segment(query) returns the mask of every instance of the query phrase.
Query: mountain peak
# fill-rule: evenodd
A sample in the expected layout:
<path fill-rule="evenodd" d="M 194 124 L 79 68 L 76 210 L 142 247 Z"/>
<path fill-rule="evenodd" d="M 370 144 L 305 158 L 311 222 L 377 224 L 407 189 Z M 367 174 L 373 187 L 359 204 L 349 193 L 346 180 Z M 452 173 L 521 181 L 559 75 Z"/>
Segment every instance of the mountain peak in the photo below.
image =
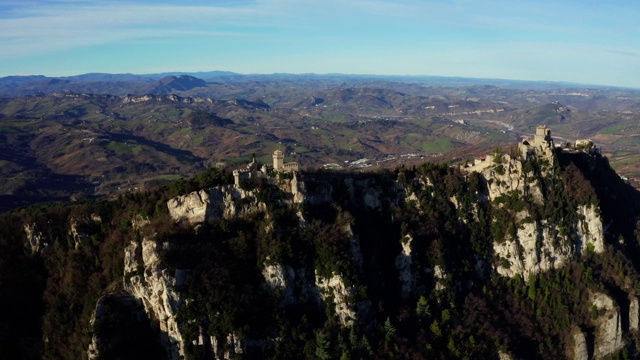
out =
<path fill-rule="evenodd" d="M 179 76 L 167 76 L 161 79 L 154 83 L 154 90 L 159 90 L 156 92 L 169 92 L 173 90 L 184 91 L 190 90 L 197 87 L 205 87 L 206 83 L 204 80 L 194 77 L 187 75 L 181 75 Z"/>

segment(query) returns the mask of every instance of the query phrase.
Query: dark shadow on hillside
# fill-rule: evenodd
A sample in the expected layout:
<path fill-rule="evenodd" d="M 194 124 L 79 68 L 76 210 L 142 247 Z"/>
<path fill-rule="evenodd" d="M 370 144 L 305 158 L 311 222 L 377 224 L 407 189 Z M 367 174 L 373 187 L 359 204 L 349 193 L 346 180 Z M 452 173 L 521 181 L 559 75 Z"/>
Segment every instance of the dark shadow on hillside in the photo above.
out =
<path fill-rule="evenodd" d="M 113 133 L 108 134 L 112 140 L 120 142 L 131 141 L 139 144 L 148 146 L 159 152 L 167 154 L 174 157 L 183 163 L 188 163 L 192 164 L 205 160 L 196 156 L 191 151 L 177 149 L 165 144 L 147 139 L 145 137 L 127 134 Z"/>

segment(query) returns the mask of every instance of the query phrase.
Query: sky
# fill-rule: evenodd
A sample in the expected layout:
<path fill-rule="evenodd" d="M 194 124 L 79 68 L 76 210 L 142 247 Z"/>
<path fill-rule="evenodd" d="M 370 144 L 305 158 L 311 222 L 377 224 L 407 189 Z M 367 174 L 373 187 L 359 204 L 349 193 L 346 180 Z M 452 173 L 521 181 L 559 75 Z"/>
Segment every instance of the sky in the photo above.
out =
<path fill-rule="evenodd" d="M 249 74 L 294 73 L 324 73 L 402 75 L 427 75 L 565 82 L 640 88 L 640 0 L 624 0 L 482 0 L 322 0 L 182 0 L 0 0 L 0 76 L 25 75 L 67 76 L 93 72 L 146 74 L 177 71 L 190 72 L 220 70 Z"/>

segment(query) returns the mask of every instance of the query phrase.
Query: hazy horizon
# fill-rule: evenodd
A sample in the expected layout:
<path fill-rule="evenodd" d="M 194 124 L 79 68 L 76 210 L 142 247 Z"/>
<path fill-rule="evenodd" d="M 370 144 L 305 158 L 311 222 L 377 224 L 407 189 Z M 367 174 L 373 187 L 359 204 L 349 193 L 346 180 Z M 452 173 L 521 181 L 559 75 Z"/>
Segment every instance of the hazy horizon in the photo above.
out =
<path fill-rule="evenodd" d="M 305 0 L 209 1 L 189 0 L 178 5 L 162 0 L 123 1 L 119 0 L 9 0 L 0 5 L 0 37 L 5 45 L 0 50 L 0 76 L 21 75 L 70 76 L 88 73 L 130 74 L 151 74 L 169 72 L 205 72 L 218 70 L 247 74 L 326 74 L 404 76 L 432 76 L 531 81 L 565 82 L 581 84 L 640 88 L 640 46 L 637 41 L 640 30 L 636 23 L 640 10 L 640 3 L 625 1 L 609 4 L 592 1 L 542 1 L 534 3 L 519 1 L 387 1 L 363 0 L 350 2 Z"/>

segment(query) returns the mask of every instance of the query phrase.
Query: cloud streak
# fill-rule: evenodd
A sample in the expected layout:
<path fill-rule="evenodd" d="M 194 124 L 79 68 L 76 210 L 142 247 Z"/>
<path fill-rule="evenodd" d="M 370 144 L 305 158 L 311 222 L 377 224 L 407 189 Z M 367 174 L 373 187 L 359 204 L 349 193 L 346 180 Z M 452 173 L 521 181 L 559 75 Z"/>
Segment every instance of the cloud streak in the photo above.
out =
<path fill-rule="evenodd" d="M 337 25 L 370 29 L 392 25 L 397 28 L 410 27 L 419 31 L 456 31 L 473 28 L 510 32 L 552 33 L 574 35 L 579 34 L 584 30 L 568 20 L 550 22 L 545 18 L 559 19 L 564 16 L 557 5 L 544 4 L 512 6 L 501 1 L 472 2 L 355 0 L 347 2 L 336 0 L 263 0 L 228 3 L 216 6 L 204 5 L 200 2 L 189 5 L 153 4 L 139 2 L 79 0 L 29 1 L 22 2 L 4 2 L 4 6 L 8 8 L 0 17 L 0 40 L 7 44 L 0 49 L 0 57 L 19 56 L 68 49 L 74 47 L 159 37 L 175 38 L 190 33 L 195 37 L 200 32 L 206 36 L 237 36 L 241 34 L 253 35 L 275 29 L 287 30 L 295 35 L 297 29 L 321 29 Z"/>
<path fill-rule="evenodd" d="M 255 9 L 246 9 L 203 6 L 185 6 L 122 4 L 115 2 L 70 2 L 56 2 L 52 5 L 34 7 L 24 6 L 20 9 L 16 9 L 7 17 L 0 19 L 0 39 L 5 45 L 0 50 L 0 56 L 6 57 L 36 54 L 82 46 L 95 45 L 139 39 L 152 38 L 172 38 L 186 36 L 238 36 L 242 32 L 230 30 L 235 26 L 243 26 L 256 20 L 257 16 Z"/>

